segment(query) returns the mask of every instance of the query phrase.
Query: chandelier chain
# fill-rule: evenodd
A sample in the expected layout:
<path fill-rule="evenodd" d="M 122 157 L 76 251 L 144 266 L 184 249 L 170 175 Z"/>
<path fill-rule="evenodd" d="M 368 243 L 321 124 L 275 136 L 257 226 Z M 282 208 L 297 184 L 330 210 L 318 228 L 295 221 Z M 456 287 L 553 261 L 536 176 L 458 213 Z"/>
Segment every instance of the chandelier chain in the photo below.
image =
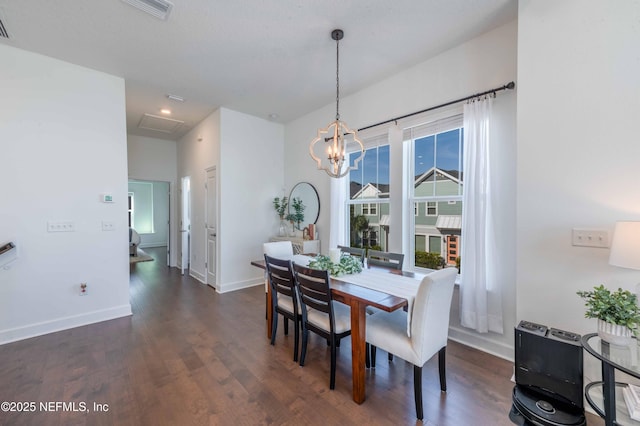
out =
<path fill-rule="evenodd" d="M 340 120 L 339 107 L 339 38 L 337 38 L 336 41 L 336 120 L 338 121 Z"/>

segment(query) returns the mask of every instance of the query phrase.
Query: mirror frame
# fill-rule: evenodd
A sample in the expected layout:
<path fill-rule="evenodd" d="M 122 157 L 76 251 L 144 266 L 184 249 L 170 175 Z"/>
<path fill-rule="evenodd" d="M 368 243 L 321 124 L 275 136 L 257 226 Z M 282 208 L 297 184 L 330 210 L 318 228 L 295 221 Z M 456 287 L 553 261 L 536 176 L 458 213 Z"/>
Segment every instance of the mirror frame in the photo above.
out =
<path fill-rule="evenodd" d="M 308 224 L 311 223 L 316 224 L 319 217 L 320 211 L 320 202 L 318 193 L 315 187 L 311 183 L 307 182 L 298 182 L 291 190 L 289 196 L 289 201 L 288 212 L 293 214 L 294 210 L 291 201 L 294 197 L 298 197 L 293 192 L 297 190 L 300 191 L 304 188 L 309 187 L 313 192 L 309 191 L 307 198 L 312 198 L 314 195 L 317 202 L 317 214 L 313 220 L 308 216 L 310 204 L 306 204 L 307 200 L 303 198 L 303 202 L 305 202 L 305 219 L 304 223 Z"/>

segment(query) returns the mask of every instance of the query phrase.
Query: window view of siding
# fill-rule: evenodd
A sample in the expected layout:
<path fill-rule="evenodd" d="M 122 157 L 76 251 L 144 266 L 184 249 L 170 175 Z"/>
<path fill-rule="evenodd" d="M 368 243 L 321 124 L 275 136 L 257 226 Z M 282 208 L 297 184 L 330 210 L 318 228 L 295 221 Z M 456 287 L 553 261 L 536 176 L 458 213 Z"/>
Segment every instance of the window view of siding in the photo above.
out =
<path fill-rule="evenodd" d="M 350 239 L 349 244 L 353 247 L 367 247 L 385 251 L 388 244 L 389 222 L 389 145 L 367 148 L 364 159 L 356 170 L 351 170 L 349 177 L 350 184 L 349 193 L 349 221 Z M 351 163 L 356 156 L 350 156 Z"/>
<path fill-rule="evenodd" d="M 431 268 L 444 264 L 451 265 L 459 265 L 459 250 L 461 242 L 462 207 L 462 164 L 463 132 L 461 127 L 447 131 L 418 138 L 412 140 L 414 180 L 412 199 L 414 204 L 415 266 Z"/>

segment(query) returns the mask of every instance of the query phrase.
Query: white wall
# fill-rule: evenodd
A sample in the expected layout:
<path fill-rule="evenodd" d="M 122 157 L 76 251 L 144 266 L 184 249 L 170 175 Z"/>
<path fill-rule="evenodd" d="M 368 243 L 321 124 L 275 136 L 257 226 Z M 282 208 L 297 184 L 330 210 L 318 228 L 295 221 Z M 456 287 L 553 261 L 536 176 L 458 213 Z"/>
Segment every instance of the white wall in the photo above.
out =
<path fill-rule="evenodd" d="M 206 236 L 204 227 L 205 219 L 205 193 L 206 169 L 218 165 L 220 156 L 220 110 L 215 110 L 181 139 L 177 144 L 178 168 L 178 178 L 190 176 L 191 198 L 191 244 L 190 275 L 201 281 L 206 283 Z"/>
<path fill-rule="evenodd" d="M 640 272 L 608 266 L 609 249 L 571 247 L 571 228 L 576 227 L 601 228 L 612 231 L 616 220 L 640 220 L 640 146 L 636 127 L 640 116 L 640 2 L 625 0 L 615 2 L 566 0 L 560 2 L 521 1 L 519 9 L 518 70 L 517 241 L 517 317 L 584 334 L 596 330 L 595 320 L 584 318 L 584 304 L 575 291 L 602 284 L 613 289 L 620 287 L 634 291 L 636 283 L 640 282 Z"/>
<path fill-rule="evenodd" d="M 215 111 L 178 142 L 178 171 L 180 177 L 191 176 L 192 221 L 192 245 L 191 274 L 202 281 L 206 281 L 206 235 L 204 229 L 205 217 L 205 169 L 216 165 L 218 186 L 218 250 L 216 291 L 223 292 L 263 283 L 263 272 L 250 265 L 250 261 L 262 258 L 262 243 L 277 232 L 278 219 L 271 204 L 273 197 L 281 195 L 284 180 L 283 125 L 223 108 Z"/>
<path fill-rule="evenodd" d="M 341 99 L 341 117 L 353 128 L 362 127 L 502 85 L 516 78 L 517 23 L 514 21 L 391 77 L 362 91 Z M 495 112 L 500 124 L 498 146 L 503 148 L 496 162 L 504 184 L 500 195 L 504 208 L 502 212 L 503 232 L 499 236 L 501 251 L 500 255 L 506 266 L 500 279 L 505 290 L 503 297 L 504 316 L 506 333 L 502 335 L 491 333 L 482 335 L 461 328 L 456 314 L 458 307 L 454 304 L 450 334 L 453 338 L 505 357 L 512 357 L 513 335 L 510 329 L 515 323 L 515 170 L 515 92 L 502 93 L 496 99 Z M 318 190 L 321 200 L 321 210 L 318 225 L 323 251 L 328 251 L 330 179 L 323 171 L 317 171 L 308 153 L 308 145 L 315 135 L 317 128 L 325 126 L 335 117 L 335 105 L 331 104 L 286 125 L 285 133 L 285 182 L 288 189 L 299 181 L 310 181 Z"/>
<path fill-rule="evenodd" d="M 0 44 L 0 90 L 2 97 L 0 109 L 0 191 L 2 198 L 0 213 L 0 241 L 17 241 L 20 258 L 9 270 L 0 269 L 0 344 L 68 328 L 132 314 L 129 299 L 127 203 L 127 165 L 124 80 L 118 78 Z M 49 221 L 69 221 L 75 224 L 75 232 L 46 232 Z M 100 199 L 103 193 L 112 193 L 115 203 L 102 203 Z M 114 222 L 115 231 L 102 231 L 102 221 Z M 88 296 L 79 296 L 80 282 L 88 283 Z"/>
<path fill-rule="evenodd" d="M 250 265 L 251 260 L 260 259 L 263 255 L 262 243 L 268 241 L 269 237 L 277 234 L 279 219 L 273 208 L 272 199 L 281 194 L 284 180 L 284 126 L 270 121 L 223 108 L 221 112 L 221 160 L 218 173 L 220 193 L 219 216 L 219 286 L 218 291 L 223 292 L 252 285 L 263 282 L 263 272 L 257 268 Z"/>
<path fill-rule="evenodd" d="M 177 178 L 177 142 L 133 135 L 127 135 L 128 175 L 130 179 L 168 182 L 170 186 L 169 215 L 171 219 L 170 236 L 170 266 L 177 266 L 179 232 L 178 231 L 179 184 Z M 147 244 L 156 244 L 158 240 L 149 240 Z"/>

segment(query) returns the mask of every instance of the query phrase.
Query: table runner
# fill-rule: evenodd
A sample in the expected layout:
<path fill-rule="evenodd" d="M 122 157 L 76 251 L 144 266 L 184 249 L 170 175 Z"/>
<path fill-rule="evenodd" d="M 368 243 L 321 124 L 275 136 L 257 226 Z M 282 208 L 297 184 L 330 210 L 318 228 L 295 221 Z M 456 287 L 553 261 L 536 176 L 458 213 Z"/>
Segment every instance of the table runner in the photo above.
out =
<path fill-rule="evenodd" d="M 364 269 L 361 273 L 344 275 L 337 277 L 332 277 L 338 280 L 374 290 L 382 292 L 406 299 L 408 301 L 407 316 L 407 335 L 411 337 L 411 320 L 413 304 L 416 295 L 420 284 L 425 275 L 416 273 L 414 277 L 410 277 L 394 274 L 386 270 L 378 269 Z"/>

